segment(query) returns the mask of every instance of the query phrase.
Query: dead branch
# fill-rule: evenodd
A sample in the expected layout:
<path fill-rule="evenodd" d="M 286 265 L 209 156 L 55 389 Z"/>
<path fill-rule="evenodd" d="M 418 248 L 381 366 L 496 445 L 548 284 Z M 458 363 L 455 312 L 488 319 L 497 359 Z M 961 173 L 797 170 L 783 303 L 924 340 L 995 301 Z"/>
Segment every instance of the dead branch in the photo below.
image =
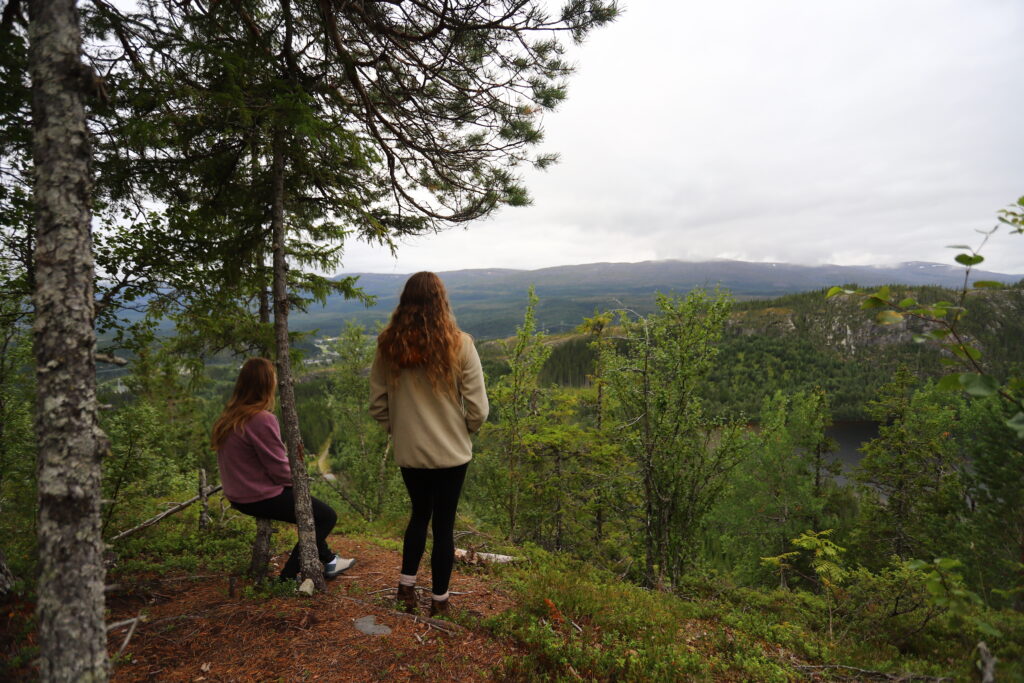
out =
<path fill-rule="evenodd" d="M 112 624 L 107 627 L 108 632 L 115 629 L 128 625 L 129 627 L 128 631 L 121 645 L 116 654 L 118 656 L 122 654 L 126 648 L 135 631 L 137 626 L 141 621 L 145 621 L 145 617 L 141 612 L 134 618 Z"/>
<path fill-rule="evenodd" d="M 111 542 L 119 540 L 140 530 L 156 524 L 165 518 L 184 509 L 190 505 L 200 500 L 200 496 L 198 495 L 184 502 L 175 504 L 171 507 L 163 512 L 149 519 L 134 527 L 121 532 L 112 538 Z M 211 495 L 221 490 L 222 486 L 218 485 L 207 491 L 207 496 Z"/>
<path fill-rule="evenodd" d="M 856 674 L 856 678 L 849 680 L 865 680 L 866 678 L 884 680 L 898 681 L 902 683 L 916 681 L 932 683 L 942 683 L 951 682 L 955 679 L 944 677 L 934 677 L 910 673 L 894 674 L 885 672 L 868 670 L 846 665 L 832 664 L 824 665 L 797 665 L 793 668 L 800 670 L 839 670 L 848 671 Z"/>
<path fill-rule="evenodd" d="M 112 354 L 97 352 L 95 356 L 96 361 L 107 363 L 120 366 L 125 366 L 130 362 L 126 359 Z"/>
<path fill-rule="evenodd" d="M 455 558 L 469 564 L 504 564 L 518 561 L 519 558 L 512 556 L 493 553 L 477 552 L 471 549 L 467 550 L 465 549 L 455 548 Z"/>

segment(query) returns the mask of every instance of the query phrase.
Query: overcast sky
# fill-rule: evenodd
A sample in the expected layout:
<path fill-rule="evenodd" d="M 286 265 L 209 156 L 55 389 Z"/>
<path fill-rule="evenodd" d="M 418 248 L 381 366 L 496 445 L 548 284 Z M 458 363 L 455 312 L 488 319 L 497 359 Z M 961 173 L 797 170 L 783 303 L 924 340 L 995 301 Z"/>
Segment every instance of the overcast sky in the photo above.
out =
<path fill-rule="evenodd" d="M 347 272 L 405 272 L 488 267 L 525 268 L 603 261 L 736 259 L 803 263 L 878 264 L 923 260 L 949 263 L 955 254 L 944 245 L 978 242 L 975 229 L 992 227 L 997 211 L 1024 193 L 1024 2 L 1017 0 L 724 0 L 706 1 L 624 0 L 621 19 L 596 33 L 571 57 L 578 65 L 566 103 L 545 118 L 545 150 L 560 153 L 561 162 L 546 172 L 524 173 L 535 204 L 525 208 L 504 208 L 492 219 L 404 243 L 396 260 L 383 250 L 351 243 L 344 263 Z M 1024 236 L 1001 231 L 985 251 L 985 269 L 1024 274 Z"/>

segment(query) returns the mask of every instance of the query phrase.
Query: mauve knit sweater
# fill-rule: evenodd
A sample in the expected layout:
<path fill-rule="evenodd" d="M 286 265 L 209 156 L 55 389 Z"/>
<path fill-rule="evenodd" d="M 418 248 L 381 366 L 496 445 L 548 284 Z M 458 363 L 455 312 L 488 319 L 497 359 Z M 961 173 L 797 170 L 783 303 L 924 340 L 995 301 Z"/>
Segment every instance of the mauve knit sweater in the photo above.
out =
<path fill-rule="evenodd" d="M 218 466 L 225 496 L 232 502 L 251 503 L 279 496 L 284 488 L 292 485 L 291 472 L 276 416 L 268 411 L 261 411 L 252 417 L 245 425 L 242 433 L 231 432 L 218 450 Z"/>

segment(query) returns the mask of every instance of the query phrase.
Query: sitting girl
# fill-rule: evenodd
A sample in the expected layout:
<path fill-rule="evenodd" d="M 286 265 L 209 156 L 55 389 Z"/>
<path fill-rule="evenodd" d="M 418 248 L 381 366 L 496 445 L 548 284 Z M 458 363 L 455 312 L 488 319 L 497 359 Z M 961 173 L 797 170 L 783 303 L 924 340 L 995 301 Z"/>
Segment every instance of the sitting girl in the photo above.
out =
<path fill-rule="evenodd" d="M 249 516 L 296 523 L 295 506 L 290 468 L 277 419 L 271 411 L 275 404 L 276 372 L 273 364 L 265 358 L 251 358 L 245 362 L 238 376 L 232 395 L 213 428 L 212 443 L 218 454 L 218 464 L 223 491 L 233 508 Z M 315 498 L 311 498 L 317 548 L 326 578 L 333 578 L 355 565 L 355 559 L 339 557 L 327 547 L 326 538 L 336 523 L 337 515 L 328 505 Z M 300 568 L 299 547 L 297 543 L 280 573 L 280 580 L 297 579 Z"/>

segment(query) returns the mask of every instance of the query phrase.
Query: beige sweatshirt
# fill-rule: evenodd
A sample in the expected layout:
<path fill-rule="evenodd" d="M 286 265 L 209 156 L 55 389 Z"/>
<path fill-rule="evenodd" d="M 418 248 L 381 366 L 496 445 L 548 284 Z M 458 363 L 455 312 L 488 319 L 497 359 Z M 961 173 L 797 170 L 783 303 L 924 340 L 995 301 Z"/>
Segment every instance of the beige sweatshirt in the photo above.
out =
<path fill-rule="evenodd" d="M 468 462 L 472 457 L 471 433 L 477 431 L 486 419 L 489 409 L 481 364 L 471 336 L 463 332 L 459 356 L 459 365 L 456 369 L 457 398 L 435 394 L 423 368 L 409 368 L 401 370 L 395 385 L 389 387 L 387 363 L 377 351 L 370 374 L 370 414 L 392 434 L 395 460 L 400 467 L 434 469 L 454 467 Z"/>

